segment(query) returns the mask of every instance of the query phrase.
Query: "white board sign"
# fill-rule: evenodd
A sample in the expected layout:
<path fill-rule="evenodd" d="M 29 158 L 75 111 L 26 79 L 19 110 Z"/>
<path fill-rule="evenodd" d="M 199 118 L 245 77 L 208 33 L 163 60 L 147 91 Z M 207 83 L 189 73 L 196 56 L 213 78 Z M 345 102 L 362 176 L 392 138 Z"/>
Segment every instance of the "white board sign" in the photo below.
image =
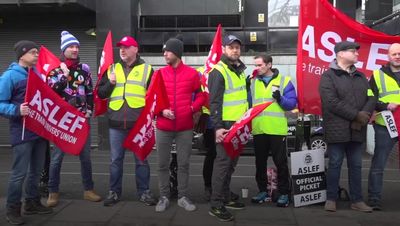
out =
<path fill-rule="evenodd" d="M 307 151 L 293 152 L 291 154 L 291 166 L 292 184 L 294 196 L 294 206 L 296 207 L 308 205 L 327 201 L 326 200 L 326 182 L 325 171 L 324 150 L 305 150 Z"/>

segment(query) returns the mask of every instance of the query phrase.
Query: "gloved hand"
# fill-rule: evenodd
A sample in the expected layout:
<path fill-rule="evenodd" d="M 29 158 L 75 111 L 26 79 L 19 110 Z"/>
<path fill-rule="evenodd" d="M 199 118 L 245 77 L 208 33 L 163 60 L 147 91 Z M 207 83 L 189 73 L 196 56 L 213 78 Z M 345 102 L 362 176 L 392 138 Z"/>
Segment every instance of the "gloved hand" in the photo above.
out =
<path fill-rule="evenodd" d="M 279 103 L 281 99 L 281 94 L 279 90 L 277 90 L 272 93 L 272 97 Z"/>
<path fill-rule="evenodd" d="M 360 111 L 360 113 L 359 111 L 355 119 L 355 121 L 359 122 L 360 123 L 362 124 L 360 125 L 366 125 L 368 123 L 371 116 L 372 115 L 368 112 L 364 111 Z"/>
<path fill-rule="evenodd" d="M 361 123 L 360 123 L 356 121 L 352 121 L 351 125 L 351 129 L 359 131 L 361 131 L 362 126 Z"/>

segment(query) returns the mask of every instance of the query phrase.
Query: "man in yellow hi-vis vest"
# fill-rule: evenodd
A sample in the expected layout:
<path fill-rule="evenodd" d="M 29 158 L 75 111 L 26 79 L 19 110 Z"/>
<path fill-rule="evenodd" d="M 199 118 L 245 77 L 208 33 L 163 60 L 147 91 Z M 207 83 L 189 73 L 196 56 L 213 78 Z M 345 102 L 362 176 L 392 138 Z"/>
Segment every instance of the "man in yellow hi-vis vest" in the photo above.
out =
<path fill-rule="evenodd" d="M 388 57 L 389 61 L 387 65 L 382 66 L 380 70 L 375 70 L 370 80 L 370 86 L 374 94 L 378 99 L 375 110 L 379 112 L 387 110 L 394 111 L 399 107 L 400 101 L 400 43 L 395 43 L 390 46 L 388 52 Z M 368 187 L 368 193 L 369 205 L 375 210 L 381 210 L 381 197 L 383 182 L 383 172 L 389 155 L 398 139 L 397 137 L 391 138 L 382 117 L 378 112 L 374 125 L 375 135 L 375 147 L 369 174 Z"/>
<path fill-rule="evenodd" d="M 221 142 L 222 142 L 227 133 L 229 128 L 247 111 L 248 107 L 246 80 L 244 72 L 246 67 L 240 59 L 241 49 L 241 40 L 233 35 L 227 35 L 223 40 L 223 54 L 219 63 L 214 66 L 209 75 L 208 83 L 211 119 L 214 125 L 217 146 L 216 147 L 217 156 L 214 162 L 214 167 L 212 177 L 212 191 L 210 203 L 211 207 L 209 214 L 215 216 L 222 221 L 230 221 L 234 219 L 233 215 L 225 208 L 236 209 L 243 209 L 245 204 L 232 200 L 230 192 L 230 181 L 239 157 L 233 160 L 228 156 Z"/>
<path fill-rule="evenodd" d="M 103 77 L 99 84 L 98 94 L 101 99 L 109 98 L 107 115 L 109 120 L 109 132 L 111 159 L 110 170 L 110 188 L 108 196 L 104 201 L 104 206 L 112 206 L 120 201 L 122 190 L 123 164 L 125 149 L 123 146 L 123 142 L 138 118 L 145 104 L 145 97 L 147 88 L 150 83 L 153 72 L 152 66 L 146 63 L 138 54 L 138 45 L 135 39 L 129 36 L 125 36 L 116 45 L 121 48 L 119 50 L 121 61 L 111 66 Z M 150 168 L 147 160 L 142 161 L 135 156 L 135 168 L 137 192 L 139 200 L 147 205 L 155 205 L 156 201 L 151 193 L 149 188 L 150 172 Z"/>
<path fill-rule="evenodd" d="M 279 73 L 278 69 L 272 68 L 272 57 L 265 55 L 257 55 L 254 59 L 257 74 L 251 81 L 251 92 L 253 107 L 269 101 L 274 101 L 271 105 L 252 120 L 252 132 L 254 136 L 254 144 L 256 171 L 256 181 L 258 186 L 259 192 L 256 196 L 252 198 L 252 203 L 262 203 L 270 200 L 271 198 L 267 192 L 267 182 L 266 173 L 268 156 L 270 153 L 277 168 L 278 180 L 278 188 L 279 196 L 277 202 L 277 207 L 287 207 L 289 203 L 290 184 L 289 183 L 289 172 L 287 162 L 287 156 L 285 148 L 285 139 L 288 131 L 287 120 L 284 112 L 292 110 L 296 107 L 297 101 L 296 91 L 289 77 L 283 76 Z"/>

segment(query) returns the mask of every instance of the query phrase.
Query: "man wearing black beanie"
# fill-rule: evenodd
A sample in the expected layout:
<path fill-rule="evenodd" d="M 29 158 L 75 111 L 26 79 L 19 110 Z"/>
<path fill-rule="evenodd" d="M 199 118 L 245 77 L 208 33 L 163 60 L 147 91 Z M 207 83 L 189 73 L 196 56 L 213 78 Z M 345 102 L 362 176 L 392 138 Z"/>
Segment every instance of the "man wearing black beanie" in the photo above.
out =
<path fill-rule="evenodd" d="M 46 140 L 29 130 L 25 129 L 24 137 L 22 137 L 23 124 L 23 117 L 28 114 L 29 110 L 28 103 L 24 101 L 25 97 L 28 72 L 29 69 L 33 69 L 37 62 L 39 50 L 38 45 L 31 41 L 23 40 L 16 43 L 14 47 L 18 63 L 13 62 L 0 78 L 0 90 L 3 90 L 0 94 L 0 114 L 10 119 L 10 125 L 11 143 L 13 154 L 13 160 L 11 173 L 8 185 L 8 189 L 6 205 L 6 218 L 9 223 L 18 225 L 25 223 L 21 216 L 21 209 L 22 187 L 26 177 L 25 202 L 24 210 L 25 214 L 47 214 L 52 212 L 51 208 L 46 207 L 41 204 L 38 189 L 38 185 L 40 174 L 44 164 L 46 145 Z"/>
<path fill-rule="evenodd" d="M 180 59 L 181 59 L 184 47 L 183 47 L 184 45 L 182 41 L 176 38 L 171 38 L 166 42 L 164 47 L 163 50 L 165 51 L 169 51 L 173 53 Z"/>
<path fill-rule="evenodd" d="M 193 114 L 200 111 L 201 107 L 205 102 L 205 95 L 200 89 L 200 78 L 196 70 L 184 64 L 181 59 L 183 51 L 183 42 L 175 38 L 170 38 L 163 47 L 165 60 L 168 65 L 160 69 L 166 89 L 170 105 L 170 109 L 163 109 L 162 114 L 157 117 L 156 145 L 158 156 L 159 174 L 158 178 L 159 182 L 160 198 L 155 208 L 156 212 L 163 212 L 168 208 L 170 195 L 169 182 L 169 174 L 170 152 L 173 140 L 175 140 L 177 152 L 178 169 L 177 170 L 178 192 L 178 198 L 177 205 L 188 211 L 196 211 L 196 207 L 191 201 L 188 196 L 189 166 L 190 153 L 192 149 L 193 121 Z"/>

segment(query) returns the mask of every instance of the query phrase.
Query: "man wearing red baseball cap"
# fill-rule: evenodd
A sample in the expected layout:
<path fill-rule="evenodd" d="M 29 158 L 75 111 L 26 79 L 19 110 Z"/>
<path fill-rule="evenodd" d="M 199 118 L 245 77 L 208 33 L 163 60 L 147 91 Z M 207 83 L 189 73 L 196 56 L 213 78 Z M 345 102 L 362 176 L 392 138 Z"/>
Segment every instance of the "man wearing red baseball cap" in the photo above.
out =
<path fill-rule="evenodd" d="M 125 151 L 123 146 L 123 142 L 138 118 L 145 104 L 145 97 L 147 88 L 150 83 L 153 72 L 152 66 L 146 63 L 138 54 L 138 44 L 134 38 L 130 36 L 124 36 L 116 45 L 121 48 L 119 52 L 121 60 L 118 63 L 111 65 L 107 72 L 106 76 L 103 76 L 99 84 L 98 94 L 100 98 L 108 99 L 108 110 L 107 114 L 109 123 L 109 135 L 111 156 L 110 175 L 110 188 L 108 196 L 104 201 L 104 206 L 112 206 L 120 201 L 122 190 L 123 162 Z M 137 193 L 139 200 L 147 205 L 155 205 L 156 201 L 149 190 L 150 168 L 147 160 L 143 161 L 139 160 L 134 154 L 136 169 L 135 168 L 136 178 Z"/>

